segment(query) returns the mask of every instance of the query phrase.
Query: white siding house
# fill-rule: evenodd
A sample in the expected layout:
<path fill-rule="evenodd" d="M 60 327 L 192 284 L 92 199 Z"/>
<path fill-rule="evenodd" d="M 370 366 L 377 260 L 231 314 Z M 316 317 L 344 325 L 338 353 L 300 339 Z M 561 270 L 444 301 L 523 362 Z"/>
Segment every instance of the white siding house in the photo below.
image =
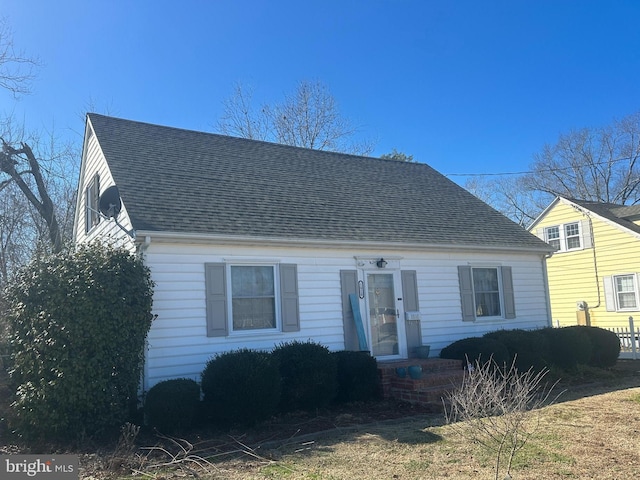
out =
<path fill-rule="evenodd" d="M 88 115 L 74 232 L 76 243 L 108 238 L 143 254 L 155 284 L 153 311 L 156 316 L 149 333 L 145 369 L 144 390 L 168 378 L 189 377 L 198 380 L 205 363 L 215 354 L 240 348 L 267 349 L 290 340 L 313 340 L 334 349 L 367 349 L 381 361 L 411 357 L 414 346 L 429 344 L 434 355 L 454 340 L 504 328 L 535 328 L 551 325 L 544 260 L 553 249 L 426 165 L 323 152 L 153 125 L 92 114 Z M 104 218 L 96 220 L 93 207 L 107 187 L 118 186 L 123 208 L 116 220 Z M 364 335 L 358 335 L 358 322 Z"/>

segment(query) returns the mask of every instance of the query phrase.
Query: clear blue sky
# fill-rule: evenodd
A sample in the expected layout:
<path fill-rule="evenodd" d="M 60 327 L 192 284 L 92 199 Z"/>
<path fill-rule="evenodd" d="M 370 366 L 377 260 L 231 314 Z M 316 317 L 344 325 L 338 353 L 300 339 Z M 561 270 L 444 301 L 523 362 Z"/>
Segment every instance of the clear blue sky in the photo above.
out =
<path fill-rule="evenodd" d="M 278 101 L 302 79 L 324 81 L 337 100 L 342 113 L 360 127 L 362 136 L 377 138 L 375 157 L 396 148 L 445 173 L 493 173 L 525 170 L 537 151 L 571 129 L 602 126 L 640 109 L 640 1 L 630 0 L 353 0 L 227 0 L 148 0 L 0 0 L 0 15 L 5 16 L 14 30 L 15 45 L 44 63 L 31 95 L 15 103 L 6 93 L 0 96 L 0 110 L 15 112 L 31 128 L 81 132 L 81 114 L 92 101 L 99 111 L 128 119 L 212 132 L 222 109 L 221 101 L 231 95 L 235 81 L 254 86 L 257 103 Z"/>

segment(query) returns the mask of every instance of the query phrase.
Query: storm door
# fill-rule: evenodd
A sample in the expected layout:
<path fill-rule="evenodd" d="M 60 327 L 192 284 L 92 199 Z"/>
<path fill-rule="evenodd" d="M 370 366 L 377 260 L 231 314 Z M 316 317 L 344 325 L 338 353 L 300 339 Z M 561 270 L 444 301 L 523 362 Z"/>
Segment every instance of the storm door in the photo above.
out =
<path fill-rule="evenodd" d="M 371 354 L 377 358 L 394 357 L 398 358 L 406 356 L 406 342 L 403 322 L 400 321 L 399 296 L 401 289 L 395 272 L 367 272 L 366 276 L 368 323 L 368 331 L 370 342 Z"/>

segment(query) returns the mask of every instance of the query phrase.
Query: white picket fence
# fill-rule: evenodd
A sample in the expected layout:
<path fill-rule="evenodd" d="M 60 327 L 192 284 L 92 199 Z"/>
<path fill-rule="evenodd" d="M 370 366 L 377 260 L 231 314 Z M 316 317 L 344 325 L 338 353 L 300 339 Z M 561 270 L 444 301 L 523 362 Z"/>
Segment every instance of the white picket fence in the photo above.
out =
<path fill-rule="evenodd" d="M 620 340 L 621 350 L 619 358 L 624 359 L 640 359 L 640 327 L 635 327 L 633 317 L 629 317 L 629 327 L 617 327 L 605 328 L 608 330 L 616 334 Z"/>

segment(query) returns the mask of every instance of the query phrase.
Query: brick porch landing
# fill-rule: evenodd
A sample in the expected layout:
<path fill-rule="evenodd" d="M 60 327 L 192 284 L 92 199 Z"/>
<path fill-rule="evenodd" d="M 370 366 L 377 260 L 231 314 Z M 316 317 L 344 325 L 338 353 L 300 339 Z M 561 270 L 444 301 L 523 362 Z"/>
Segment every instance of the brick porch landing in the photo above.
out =
<path fill-rule="evenodd" d="M 459 360 L 451 360 L 435 358 L 424 359 L 414 358 L 402 360 L 385 362 L 378 362 L 378 370 L 380 375 L 384 398 L 392 398 L 411 403 L 434 404 L 432 403 L 442 404 L 441 398 L 444 393 L 460 385 L 464 374 Z M 396 374 L 396 368 L 403 367 L 407 368 L 413 365 L 420 365 L 422 369 L 422 378 L 413 380 L 408 373 L 403 379 Z"/>

